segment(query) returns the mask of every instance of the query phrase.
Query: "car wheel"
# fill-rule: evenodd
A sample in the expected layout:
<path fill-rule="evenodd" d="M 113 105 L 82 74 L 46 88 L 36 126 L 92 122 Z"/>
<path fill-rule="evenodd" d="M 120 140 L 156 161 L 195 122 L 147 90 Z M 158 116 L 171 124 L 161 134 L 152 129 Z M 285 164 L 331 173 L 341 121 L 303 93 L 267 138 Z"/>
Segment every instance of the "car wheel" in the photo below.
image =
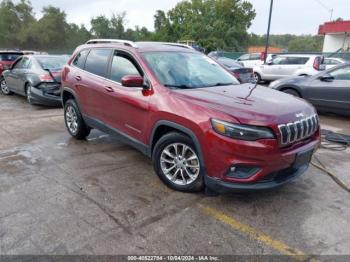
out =
<path fill-rule="evenodd" d="M 254 79 L 256 83 L 260 83 L 262 80 L 260 74 L 255 72 L 254 75 Z"/>
<path fill-rule="evenodd" d="M 2 77 L 0 80 L 1 92 L 5 95 L 11 95 L 12 93 L 9 89 L 4 78 Z"/>
<path fill-rule="evenodd" d="M 31 91 L 32 93 L 32 88 L 30 84 L 27 84 L 26 87 L 25 92 L 26 90 L 26 98 L 28 103 L 32 105 L 33 103 L 32 95 Z"/>
<path fill-rule="evenodd" d="M 64 108 L 64 112 L 65 124 L 67 128 L 67 129 L 71 136 L 79 140 L 85 139 L 90 133 L 91 129 L 86 125 L 83 119 L 80 111 L 75 101 L 76 100 L 70 99 L 65 103 Z"/>
<path fill-rule="evenodd" d="M 283 92 L 294 96 L 297 97 L 301 97 L 301 96 L 296 90 L 290 89 L 286 89 L 284 90 L 283 91 Z"/>
<path fill-rule="evenodd" d="M 175 190 L 185 192 L 198 192 L 204 189 L 204 182 L 203 177 L 204 169 L 193 142 L 188 136 L 176 132 L 172 132 L 163 136 L 156 144 L 152 156 L 154 168 L 157 174 L 164 183 L 169 187 Z"/>

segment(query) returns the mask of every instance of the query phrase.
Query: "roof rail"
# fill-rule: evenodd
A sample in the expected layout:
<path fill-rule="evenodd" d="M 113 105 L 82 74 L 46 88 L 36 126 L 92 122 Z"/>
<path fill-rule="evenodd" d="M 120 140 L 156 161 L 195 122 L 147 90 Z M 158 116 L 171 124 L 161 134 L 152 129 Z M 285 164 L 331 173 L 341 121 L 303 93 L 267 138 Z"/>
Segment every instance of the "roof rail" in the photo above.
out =
<path fill-rule="evenodd" d="M 140 42 L 138 43 L 154 44 L 166 45 L 180 47 L 189 49 L 193 50 L 195 49 L 191 46 L 184 44 L 169 42 Z"/>
<path fill-rule="evenodd" d="M 136 48 L 137 47 L 135 43 L 131 41 L 127 40 L 115 39 L 92 39 L 88 41 L 87 40 L 86 44 L 90 44 L 107 43 L 118 43 L 123 44 L 127 46 L 134 47 Z"/>

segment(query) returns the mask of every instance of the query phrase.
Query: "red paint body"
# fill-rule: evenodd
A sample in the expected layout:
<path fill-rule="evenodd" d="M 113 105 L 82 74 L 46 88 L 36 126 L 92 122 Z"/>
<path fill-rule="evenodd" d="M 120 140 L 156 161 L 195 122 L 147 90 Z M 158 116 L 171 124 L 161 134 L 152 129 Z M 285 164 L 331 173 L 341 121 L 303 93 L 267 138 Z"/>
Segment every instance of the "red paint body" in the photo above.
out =
<path fill-rule="evenodd" d="M 320 141 L 320 133 L 318 129 L 311 137 L 284 147 L 278 142 L 280 135 L 278 125 L 298 120 L 296 114 L 301 113 L 308 116 L 316 113 L 315 109 L 302 99 L 298 99 L 286 94 L 252 84 L 247 84 L 184 90 L 172 90 L 162 86 L 144 60 L 141 53 L 151 51 L 169 51 L 194 52 L 173 47 L 135 48 L 112 44 L 92 45 L 107 48 L 120 49 L 129 53 L 140 65 L 151 84 L 151 90 L 144 90 L 137 88 L 125 87 L 115 82 L 96 76 L 70 65 L 72 61 L 79 51 L 90 46 L 85 45 L 78 48 L 67 66 L 63 69 L 62 80 L 62 87 L 74 91 L 77 101 L 83 114 L 97 119 L 146 145 L 150 145 L 154 128 L 158 121 L 165 120 L 178 124 L 191 130 L 199 141 L 204 160 L 205 169 L 208 176 L 222 181 L 238 183 L 252 183 L 257 182 L 269 173 L 282 170 L 291 166 L 295 160 L 296 154 L 311 148 L 317 148 Z M 234 123 L 268 127 L 275 131 L 277 139 L 269 139 L 254 141 L 246 141 L 234 139 L 220 135 L 213 130 L 211 123 L 212 118 Z M 246 179 L 234 179 L 226 176 L 228 169 L 234 164 L 246 164 L 258 166 L 262 169 L 253 176 Z"/>

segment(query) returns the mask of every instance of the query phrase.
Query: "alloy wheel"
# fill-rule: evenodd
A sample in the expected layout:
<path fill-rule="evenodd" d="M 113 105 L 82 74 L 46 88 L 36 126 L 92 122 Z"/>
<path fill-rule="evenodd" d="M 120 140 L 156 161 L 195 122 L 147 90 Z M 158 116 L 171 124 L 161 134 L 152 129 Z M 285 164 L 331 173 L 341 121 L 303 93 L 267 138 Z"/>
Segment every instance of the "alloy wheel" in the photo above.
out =
<path fill-rule="evenodd" d="M 255 83 L 258 83 L 260 80 L 259 74 L 258 76 L 255 72 L 254 74 L 254 77 Z"/>
<path fill-rule="evenodd" d="M 10 91 L 6 83 L 5 79 L 1 79 L 1 84 L 0 82 L 1 87 L 1 91 L 6 95 L 10 93 Z"/>
<path fill-rule="evenodd" d="M 77 113 L 74 107 L 69 105 L 66 109 L 66 123 L 69 130 L 72 134 L 76 134 L 78 130 L 78 118 Z"/>
<path fill-rule="evenodd" d="M 28 85 L 26 91 L 26 97 L 29 104 L 32 104 L 32 98 L 31 91 L 31 87 L 32 86 Z"/>
<path fill-rule="evenodd" d="M 196 180 L 200 173 L 200 162 L 198 157 L 194 150 L 185 144 L 181 143 L 174 143 L 169 145 L 164 148 L 161 154 L 160 159 L 161 168 L 167 179 L 171 182 L 178 185 L 188 185 L 192 183 Z"/>

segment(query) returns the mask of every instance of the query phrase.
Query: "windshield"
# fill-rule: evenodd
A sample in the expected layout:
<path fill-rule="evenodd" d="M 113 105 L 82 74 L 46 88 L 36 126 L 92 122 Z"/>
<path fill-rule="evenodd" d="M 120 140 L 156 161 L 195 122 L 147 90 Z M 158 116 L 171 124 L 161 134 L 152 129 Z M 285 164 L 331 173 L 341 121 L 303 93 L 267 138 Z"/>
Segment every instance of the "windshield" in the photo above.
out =
<path fill-rule="evenodd" d="M 36 58 L 40 65 L 43 69 L 48 69 L 52 71 L 57 70 L 61 70 L 65 64 L 66 64 L 69 59 L 69 57 L 67 56 L 49 56 L 45 57 L 36 57 Z"/>
<path fill-rule="evenodd" d="M 146 61 L 151 68 L 158 79 L 164 86 L 172 88 L 199 88 L 224 85 L 239 84 L 239 82 L 229 73 L 213 60 L 202 54 L 198 53 L 189 53 L 185 52 L 181 53 L 177 52 L 151 52 L 143 54 Z"/>
<path fill-rule="evenodd" d="M 19 56 L 23 55 L 22 54 L 14 53 L 2 53 L 4 54 L 0 54 L 0 61 L 12 62 L 16 60 Z"/>

